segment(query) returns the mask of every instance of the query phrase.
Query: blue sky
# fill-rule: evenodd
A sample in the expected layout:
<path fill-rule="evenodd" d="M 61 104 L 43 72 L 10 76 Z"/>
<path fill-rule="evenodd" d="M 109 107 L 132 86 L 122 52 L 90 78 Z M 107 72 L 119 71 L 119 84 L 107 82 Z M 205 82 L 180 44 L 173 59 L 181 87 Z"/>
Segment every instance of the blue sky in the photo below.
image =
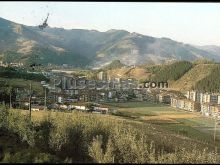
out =
<path fill-rule="evenodd" d="M 135 32 L 155 37 L 167 37 L 181 42 L 199 45 L 216 45 L 220 46 L 220 3 L 158 3 L 130 2 L 42 2 L 0 2 L 0 17 L 19 23 L 34 26 L 41 24 L 49 11 L 50 15 L 48 22 L 49 26 L 54 27 L 60 27 L 68 29 L 92 29 L 102 31 L 106 31 L 112 29 L 123 29 L 131 32 Z"/>

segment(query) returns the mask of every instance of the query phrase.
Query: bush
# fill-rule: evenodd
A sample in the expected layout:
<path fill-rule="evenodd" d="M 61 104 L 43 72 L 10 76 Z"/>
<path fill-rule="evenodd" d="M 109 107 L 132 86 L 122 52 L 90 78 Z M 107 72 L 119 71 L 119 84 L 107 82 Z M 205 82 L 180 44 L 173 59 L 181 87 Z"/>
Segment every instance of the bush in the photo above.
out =
<path fill-rule="evenodd" d="M 164 136 L 164 139 L 156 139 L 156 136 L 152 136 L 152 132 L 148 132 L 150 129 L 131 123 L 109 119 L 98 115 L 81 113 L 77 112 L 72 114 L 66 113 L 56 113 L 55 115 L 47 116 L 43 119 L 37 122 L 30 122 L 29 116 L 22 115 L 19 111 L 8 111 L 7 109 L 1 108 L 0 113 L 0 122 L 1 128 L 4 128 L 11 132 L 15 133 L 20 136 L 21 141 L 27 142 L 32 148 L 35 147 L 42 152 L 38 152 L 27 150 L 22 150 L 13 155 L 9 153 L 5 153 L 4 162 L 57 162 L 60 160 L 63 162 L 85 162 L 108 163 L 215 163 L 219 162 L 219 157 L 216 152 L 208 152 L 208 149 L 201 150 L 195 147 L 188 149 L 184 148 L 180 149 L 171 144 L 174 142 Z M 160 145 L 155 143 L 155 140 L 160 141 Z"/>

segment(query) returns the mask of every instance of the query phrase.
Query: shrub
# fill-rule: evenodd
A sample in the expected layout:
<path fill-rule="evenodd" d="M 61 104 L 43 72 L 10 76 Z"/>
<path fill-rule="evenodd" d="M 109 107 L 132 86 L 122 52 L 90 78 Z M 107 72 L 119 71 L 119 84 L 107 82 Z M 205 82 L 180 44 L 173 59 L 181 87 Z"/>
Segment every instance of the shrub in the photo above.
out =
<path fill-rule="evenodd" d="M 56 113 L 55 115 L 47 116 L 39 121 L 32 121 L 31 123 L 29 116 L 23 115 L 18 111 L 8 111 L 7 109 L 1 108 L 0 113 L 0 123 L 1 127 L 20 136 L 21 141 L 27 142 L 32 148 L 35 147 L 42 152 L 38 152 L 27 150 L 19 151 L 12 155 L 9 153 L 5 153 L 4 162 L 58 162 L 57 155 L 64 162 L 85 162 L 108 163 L 215 163 L 219 162 L 219 155 L 215 152 L 210 152 L 206 149 L 200 150 L 196 147 L 188 149 L 175 147 L 175 145 L 170 145 L 174 142 L 164 135 L 164 139 L 155 139 L 158 137 L 152 135 L 152 130 L 147 127 L 125 121 L 119 121 L 102 117 L 98 115 L 81 113 Z M 160 144 L 156 144 L 155 141 L 161 141 Z"/>

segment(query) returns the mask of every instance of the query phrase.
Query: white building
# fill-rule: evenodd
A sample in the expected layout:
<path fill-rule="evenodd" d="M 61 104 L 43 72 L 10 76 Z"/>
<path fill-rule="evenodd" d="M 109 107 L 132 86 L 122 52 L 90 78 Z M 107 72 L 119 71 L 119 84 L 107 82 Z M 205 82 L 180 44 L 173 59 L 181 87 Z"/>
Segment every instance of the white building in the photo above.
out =
<path fill-rule="evenodd" d="M 98 73 L 98 78 L 99 80 L 103 80 L 107 81 L 107 73 L 103 71 L 102 71 Z"/>
<path fill-rule="evenodd" d="M 218 99 L 217 104 L 220 104 L 220 95 L 218 95 Z"/>
<path fill-rule="evenodd" d="M 63 99 L 60 95 L 58 98 L 58 103 L 63 103 Z"/>
<path fill-rule="evenodd" d="M 200 101 L 201 105 L 203 103 L 210 103 L 211 99 L 211 94 L 207 93 L 201 93 L 200 96 Z"/>

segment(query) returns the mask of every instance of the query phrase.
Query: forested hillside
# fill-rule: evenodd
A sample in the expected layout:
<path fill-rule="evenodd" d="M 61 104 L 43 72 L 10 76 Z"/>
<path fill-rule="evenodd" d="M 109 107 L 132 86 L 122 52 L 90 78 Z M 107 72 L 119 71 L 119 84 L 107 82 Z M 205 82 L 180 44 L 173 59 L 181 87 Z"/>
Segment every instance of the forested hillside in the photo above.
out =
<path fill-rule="evenodd" d="M 220 64 L 218 64 L 212 71 L 210 74 L 201 80 L 196 84 L 195 89 L 203 92 L 220 92 Z"/>
<path fill-rule="evenodd" d="M 164 65 L 148 67 L 147 70 L 152 73 L 152 75 L 150 79 L 153 81 L 166 81 L 171 80 L 169 81 L 175 80 L 173 81 L 177 80 L 193 67 L 193 64 L 191 62 L 185 61 L 177 61 L 179 62 L 175 62 L 169 65 Z"/>

